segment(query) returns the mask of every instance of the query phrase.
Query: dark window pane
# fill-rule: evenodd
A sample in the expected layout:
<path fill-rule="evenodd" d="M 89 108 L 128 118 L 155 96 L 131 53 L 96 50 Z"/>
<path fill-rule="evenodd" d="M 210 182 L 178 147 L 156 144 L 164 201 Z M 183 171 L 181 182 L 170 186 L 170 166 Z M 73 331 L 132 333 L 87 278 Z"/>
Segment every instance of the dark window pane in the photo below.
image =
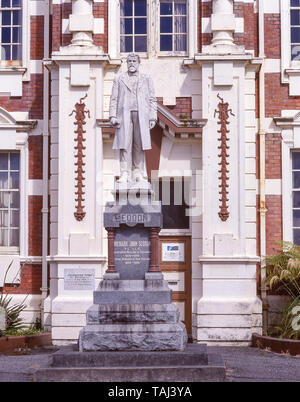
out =
<path fill-rule="evenodd" d="M 10 60 L 11 58 L 11 47 L 6 45 L 1 47 L 1 59 L 4 60 Z"/>
<path fill-rule="evenodd" d="M 181 185 L 178 183 L 175 184 L 173 180 L 168 184 L 168 182 L 160 181 L 159 186 L 159 199 L 162 201 L 163 192 L 169 192 L 170 203 L 162 202 L 163 225 L 163 228 L 170 229 L 189 229 L 189 218 L 186 214 L 187 205 L 184 203 L 183 190 L 183 185 L 182 183 L 181 190 L 182 191 L 181 198 L 183 200 L 179 205 L 175 205 L 175 198 L 179 199 L 180 198 L 178 194 L 174 198 L 174 191 L 181 191 L 177 188 Z M 163 190 L 162 186 L 166 186 Z M 170 205 L 164 205 L 168 203 Z"/>
<path fill-rule="evenodd" d="M 12 6 L 15 7 L 21 7 L 22 5 L 22 0 L 12 0 Z"/>
<path fill-rule="evenodd" d="M 13 25 L 22 25 L 22 12 L 20 11 L 13 11 Z"/>
<path fill-rule="evenodd" d="M 11 0 L 2 0 L 1 3 L 1 4 L 3 8 L 6 7 L 10 7 L 11 5 Z"/>
<path fill-rule="evenodd" d="M 8 170 L 8 154 L 6 153 L 0 153 L 0 170 Z"/>
<path fill-rule="evenodd" d="M 8 187 L 8 172 L 0 172 L 0 189 L 7 189 Z"/>
<path fill-rule="evenodd" d="M 20 206 L 20 196 L 19 191 L 13 191 L 15 192 L 11 192 L 10 205 L 11 208 L 19 208 Z"/>
<path fill-rule="evenodd" d="M 0 226 L 1 228 L 5 227 L 3 228 L 8 228 L 9 226 L 9 214 L 8 210 L 4 210 L 6 211 L 0 211 Z"/>
<path fill-rule="evenodd" d="M 20 45 L 13 45 L 12 48 L 12 60 L 21 60 L 22 58 L 22 46 Z"/>
<path fill-rule="evenodd" d="M 291 28 L 291 42 L 294 43 L 300 43 L 300 28 L 296 27 L 292 27 L 294 28 Z"/>
<path fill-rule="evenodd" d="M 9 206 L 9 193 L 7 192 L 0 192 L 0 208 L 8 208 Z"/>
<path fill-rule="evenodd" d="M 132 19 L 123 19 L 121 22 L 121 34 L 131 34 L 133 33 L 132 28 Z"/>
<path fill-rule="evenodd" d="M 131 37 L 126 37 L 122 36 L 120 42 L 120 46 L 121 52 L 132 52 L 133 50 L 133 38 Z"/>
<path fill-rule="evenodd" d="M 300 23 L 300 14 L 299 10 L 291 10 L 291 25 L 299 25 Z"/>
<path fill-rule="evenodd" d="M 300 210 L 294 210 L 293 213 L 293 226 L 296 227 L 300 227 Z"/>
<path fill-rule="evenodd" d="M 172 49 L 172 36 L 170 35 L 161 35 L 160 40 L 160 50 L 163 51 L 171 51 Z"/>
<path fill-rule="evenodd" d="M 137 18 L 139 19 L 135 19 L 134 24 L 135 34 L 146 34 L 147 32 L 147 22 L 146 18 Z"/>
<path fill-rule="evenodd" d="M 11 25 L 11 19 L 12 13 L 9 11 L 3 11 L 2 14 L 2 25 Z"/>
<path fill-rule="evenodd" d="M 160 14 L 163 15 L 172 15 L 172 3 L 168 2 L 161 2 L 160 5 Z"/>
<path fill-rule="evenodd" d="M 13 35 L 12 42 L 15 43 L 21 43 L 22 37 L 21 39 L 22 34 L 22 30 L 19 26 L 18 28 L 13 28 Z"/>
<path fill-rule="evenodd" d="M 121 16 L 132 16 L 133 14 L 133 5 L 132 0 L 123 0 L 122 2 L 121 0 L 120 8 Z"/>
<path fill-rule="evenodd" d="M 2 43 L 11 43 L 11 28 L 2 28 Z"/>
<path fill-rule="evenodd" d="M 9 231 L 4 229 L 3 229 L 1 230 L 0 231 L 0 246 L 8 246 L 8 235 Z"/>
<path fill-rule="evenodd" d="M 299 245 L 300 245 L 300 229 L 295 229 L 293 230 L 294 244 Z"/>
<path fill-rule="evenodd" d="M 185 33 L 187 32 L 186 21 L 186 17 L 175 17 L 175 23 L 174 21 L 175 27 L 175 33 Z"/>
<path fill-rule="evenodd" d="M 160 32 L 163 33 L 172 33 L 172 17 L 161 17 L 160 20 Z"/>
<path fill-rule="evenodd" d="M 180 3 L 175 3 L 174 6 L 174 14 L 177 15 L 186 15 L 186 3 L 184 2 Z"/>
<path fill-rule="evenodd" d="M 19 170 L 19 154 L 17 153 L 11 153 L 10 156 L 10 170 Z"/>
<path fill-rule="evenodd" d="M 300 0 L 291 0 L 290 3 L 291 7 L 295 7 L 300 6 Z"/>
<path fill-rule="evenodd" d="M 300 170 L 300 152 L 293 152 L 292 155 L 292 168 L 295 169 Z"/>
<path fill-rule="evenodd" d="M 19 172 L 11 172 L 10 175 L 10 188 L 13 189 L 18 189 L 19 187 Z"/>
<path fill-rule="evenodd" d="M 291 50 L 292 60 L 300 60 L 300 46 L 298 45 L 293 45 L 292 47 L 291 45 Z"/>
<path fill-rule="evenodd" d="M 300 208 L 300 192 L 293 192 L 293 207 L 296 208 Z"/>
<path fill-rule="evenodd" d="M 186 51 L 187 49 L 187 39 L 186 35 L 175 35 L 174 40 L 174 50 L 177 51 Z"/>
<path fill-rule="evenodd" d="M 140 37 L 135 37 L 135 52 L 146 52 L 147 50 L 147 37 L 145 36 L 138 36 Z"/>
<path fill-rule="evenodd" d="M 15 246 L 15 247 L 19 245 L 19 229 L 11 229 L 10 232 L 10 246 Z"/>
<path fill-rule="evenodd" d="M 135 6 L 134 15 L 137 16 L 145 16 L 147 15 L 146 6 L 146 0 L 136 0 L 135 2 Z"/>
<path fill-rule="evenodd" d="M 300 188 L 300 172 L 293 172 L 293 188 Z"/>
<path fill-rule="evenodd" d="M 13 210 L 11 211 L 10 220 L 10 225 L 11 227 L 15 227 L 18 228 L 19 226 L 19 211 L 15 211 Z"/>

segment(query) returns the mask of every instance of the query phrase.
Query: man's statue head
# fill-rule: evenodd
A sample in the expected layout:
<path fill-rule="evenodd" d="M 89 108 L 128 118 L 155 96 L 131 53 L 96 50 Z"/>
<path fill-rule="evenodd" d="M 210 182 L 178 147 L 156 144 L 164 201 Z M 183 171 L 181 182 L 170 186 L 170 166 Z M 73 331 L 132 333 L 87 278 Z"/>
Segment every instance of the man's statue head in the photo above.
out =
<path fill-rule="evenodd" d="M 132 74 L 136 73 L 138 71 L 140 62 L 140 57 L 138 54 L 134 53 L 130 53 L 127 57 L 126 61 L 127 61 L 128 72 Z"/>

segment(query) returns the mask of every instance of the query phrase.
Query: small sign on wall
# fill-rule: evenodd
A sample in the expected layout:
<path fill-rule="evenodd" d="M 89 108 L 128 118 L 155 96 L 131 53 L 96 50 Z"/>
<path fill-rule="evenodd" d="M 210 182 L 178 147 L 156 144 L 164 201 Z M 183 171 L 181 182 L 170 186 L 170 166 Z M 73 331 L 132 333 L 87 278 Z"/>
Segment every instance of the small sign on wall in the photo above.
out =
<path fill-rule="evenodd" d="M 94 290 L 95 284 L 95 270 L 93 269 L 65 269 L 64 272 L 64 290 Z"/>
<path fill-rule="evenodd" d="M 184 243 L 162 243 L 162 261 L 165 262 L 169 261 L 170 262 L 174 261 L 177 262 L 184 262 L 185 260 L 184 245 Z"/>

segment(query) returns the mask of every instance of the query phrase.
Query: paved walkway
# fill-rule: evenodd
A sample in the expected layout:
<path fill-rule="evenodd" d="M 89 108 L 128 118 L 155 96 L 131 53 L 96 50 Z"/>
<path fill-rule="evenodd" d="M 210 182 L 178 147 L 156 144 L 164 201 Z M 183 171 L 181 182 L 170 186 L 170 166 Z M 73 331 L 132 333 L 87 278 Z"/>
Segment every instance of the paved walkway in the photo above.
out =
<path fill-rule="evenodd" d="M 222 355 L 227 369 L 227 381 L 232 382 L 300 382 L 300 357 L 294 357 L 278 354 L 249 347 L 208 347 L 209 353 L 217 353 Z M 59 349 L 55 347 L 49 347 L 47 348 L 40 348 L 33 350 L 27 355 L 19 355 L 11 356 L 0 354 L 0 382 L 26 382 L 31 381 L 32 372 L 39 367 L 44 367 L 48 365 L 51 359 L 51 354 Z"/>

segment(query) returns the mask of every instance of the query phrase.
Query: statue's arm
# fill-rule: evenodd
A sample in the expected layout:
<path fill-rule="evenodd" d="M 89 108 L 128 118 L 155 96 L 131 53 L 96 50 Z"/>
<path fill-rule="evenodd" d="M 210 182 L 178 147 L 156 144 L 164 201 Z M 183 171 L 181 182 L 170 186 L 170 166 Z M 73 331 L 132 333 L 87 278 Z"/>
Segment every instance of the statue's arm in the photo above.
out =
<path fill-rule="evenodd" d="M 109 114 L 109 118 L 112 125 L 114 126 L 118 124 L 117 115 L 118 94 L 119 88 L 118 82 L 118 78 L 117 76 L 114 80 L 112 91 L 110 99 Z"/>
<path fill-rule="evenodd" d="M 154 85 L 151 77 L 150 76 L 148 80 L 149 86 L 150 105 L 150 116 L 149 120 L 155 123 L 157 120 L 157 102 L 155 94 Z M 154 123 L 153 127 L 155 125 Z"/>

